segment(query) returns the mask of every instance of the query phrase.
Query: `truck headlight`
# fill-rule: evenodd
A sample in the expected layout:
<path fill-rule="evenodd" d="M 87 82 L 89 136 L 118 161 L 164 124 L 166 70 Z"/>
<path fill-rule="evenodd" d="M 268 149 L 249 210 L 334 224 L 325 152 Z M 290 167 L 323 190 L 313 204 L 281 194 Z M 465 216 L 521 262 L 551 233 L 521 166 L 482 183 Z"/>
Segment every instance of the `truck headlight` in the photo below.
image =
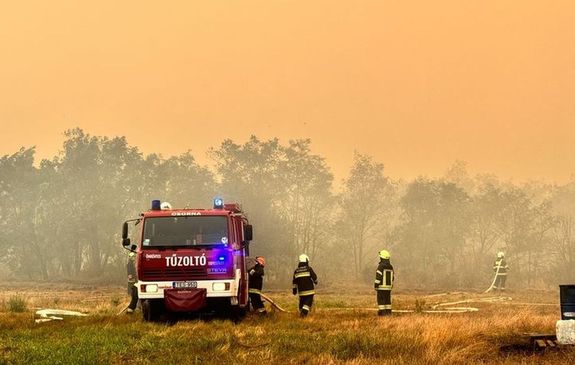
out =
<path fill-rule="evenodd" d="M 147 284 L 149 285 L 145 285 L 145 289 L 144 291 L 148 293 L 154 293 L 158 292 L 158 285 L 156 284 Z"/>
<path fill-rule="evenodd" d="M 216 282 L 218 283 L 213 283 L 212 286 L 213 291 L 224 291 L 229 290 L 230 285 L 228 283 Z"/>

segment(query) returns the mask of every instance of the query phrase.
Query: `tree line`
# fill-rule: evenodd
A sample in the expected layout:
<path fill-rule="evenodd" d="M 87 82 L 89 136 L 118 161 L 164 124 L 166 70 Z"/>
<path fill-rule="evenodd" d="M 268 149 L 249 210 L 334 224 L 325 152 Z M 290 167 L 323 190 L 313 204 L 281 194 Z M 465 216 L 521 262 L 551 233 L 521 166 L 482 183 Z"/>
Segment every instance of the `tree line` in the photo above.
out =
<path fill-rule="evenodd" d="M 544 288 L 575 281 L 575 181 L 562 185 L 534 182 L 517 184 L 489 175 L 470 176 L 465 163 L 457 161 L 441 178 L 420 177 L 411 181 L 397 180 L 387 176 L 383 164 L 366 155 L 355 154 L 352 167 L 344 180 L 338 185 L 324 158 L 312 152 L 309 138 L 282 143 L 278 138 L 263 140 L 253 136 L 243 144 L 227 140 L 207 151 L 214 165 L 202 166 L 190 152 L 168 158 L 156 154 L 145 155 L 123 137 L 91 136 L 80 129 L 66 130 L 62 151 L 52 159 L 35 162 L 35 148 L 25 148 L 0 158 L 0 272 L 5 279 L 38 280 L 88 280 L 121 282 L 125 275 L 126 252 L 120 246 L 120 223 L 148 209 L 151 199 L 167 200 L 175 207 L 209 207 L 214 196 L 241 203 L 255 229 L 255 238 L 251 245 L 251 253 L 267 257 L 266 283 L 280 287 L 289 285 L 297 255 L 307 253 L 326 286 L 358 283 L 369 285 L 373 280 L 379 249 L 391 251 L 398 287 L 435 289 L 487 287 L 491 280 L 493 262 L 497 251 L 504 251 L 511 269 L 508 283 L 510 287 Z"/>

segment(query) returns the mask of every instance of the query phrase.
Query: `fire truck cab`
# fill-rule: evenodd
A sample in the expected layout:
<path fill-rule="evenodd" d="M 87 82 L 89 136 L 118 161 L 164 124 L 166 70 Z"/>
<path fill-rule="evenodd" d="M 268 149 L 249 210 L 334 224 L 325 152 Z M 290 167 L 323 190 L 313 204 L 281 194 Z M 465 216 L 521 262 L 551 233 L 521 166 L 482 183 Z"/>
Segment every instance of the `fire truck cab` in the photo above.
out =
<path fill-rule="evenodd" d="M 163 313 L 174 312 L 221 311 L 234 315 L 240 315 L 246 312 L 248 304 L 248 291 L 246 265 L 246 257 L 249 253 L 249 243 L 252 239 L 252 228 L 238 203 L 224 203 L 222 199 L 216 198 L 212 209 L 172 209 L 169 204 L 154 200 L 151 209 L 141 214 L 139 218 L 124 222 L 122 233 L 122 245 L 127 249 L 136 253 L 136 263 L 138 279 L 136 285 L 144 319 L 148 321 L 157 320 Z M 128 225 L 131 221 L 140 226 L 137 242 L 133 244 L 128 237 Z"/>

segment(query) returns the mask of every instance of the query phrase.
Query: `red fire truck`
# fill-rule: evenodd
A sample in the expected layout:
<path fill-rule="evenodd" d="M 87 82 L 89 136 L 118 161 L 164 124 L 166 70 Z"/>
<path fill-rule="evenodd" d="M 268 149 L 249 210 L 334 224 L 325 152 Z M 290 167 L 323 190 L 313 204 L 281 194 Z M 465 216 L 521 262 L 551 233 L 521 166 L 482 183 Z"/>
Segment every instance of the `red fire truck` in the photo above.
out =
<path fill-rule="evenodd" d="M 126 221 L 123 226 L 122 235 L 122 246 L 136 253 L 136 263 L 138 279 L 136 285 L 144 319 L 148 321 L 157 320 L 165 312 L 178 312 L 219 311 L 237 316 L 245 313 L 248 305 L 248 295 L 246 265 L 246 257 L 249 253 L 249 243 L 252 238 L 252 227 L 238 205 L 234 203 L 224 203 L 222 199 L 215 198 L 213 209 L 173 209 L 167 204 L 154 199 L 151 209 L 141 214 L 139 218 Z M 133 244 L 128 237 L 128 225 L 131 221 L 140 226 L 137 242 Z"/>

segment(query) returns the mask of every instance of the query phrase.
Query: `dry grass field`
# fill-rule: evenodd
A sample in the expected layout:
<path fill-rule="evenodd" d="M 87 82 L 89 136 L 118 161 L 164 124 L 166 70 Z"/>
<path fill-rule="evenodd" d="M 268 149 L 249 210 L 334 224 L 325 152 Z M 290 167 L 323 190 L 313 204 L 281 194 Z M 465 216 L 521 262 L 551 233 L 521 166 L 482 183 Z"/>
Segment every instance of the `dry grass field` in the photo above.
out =
<path fill-rule="evenodd" d="M 451 293 L 442 295 L 410 292 L 394 293 L 394 310 L 416 310 L 411 313 L 397 313 L 390 317 L 377 318 L 374 307 L 374 294 L 368 289 L 343 295 L 327 291 L 318 293 L 311 317 L 301 320 L 296 314 L 296 298 L 284 293 L 272 292 L 268 294 L 290 312 L 284 313 L 273 311 L 264 318 L 251 313 L 239 323 L 219 318 L 181 319 L 167 323 L 145 323 L 139 311 L 135 315 L 117 314 L 127 302 L 126 289 L 117 287 L 103 288 L 43 284 L 24 287 L 0 285 L 0 364 L 290 364 L 571 364 L 575 363 L 575 350 L 570 347 L 534 353 L 527 344 L 527 333 L 555 333 L 555 323 L 559 316 L 558 294 L 554 292 L 508 292 L 503 295 L 513 299 L 489 300 L 498 294 Z M 90 315 L 43 323 L 34 323 L 35 308 L 54 308 L 82 311 Z M 471 301 L 454 305 L 475 307 L 480 311 L 454 314 L 426 313 L 435 303 Z"/>

